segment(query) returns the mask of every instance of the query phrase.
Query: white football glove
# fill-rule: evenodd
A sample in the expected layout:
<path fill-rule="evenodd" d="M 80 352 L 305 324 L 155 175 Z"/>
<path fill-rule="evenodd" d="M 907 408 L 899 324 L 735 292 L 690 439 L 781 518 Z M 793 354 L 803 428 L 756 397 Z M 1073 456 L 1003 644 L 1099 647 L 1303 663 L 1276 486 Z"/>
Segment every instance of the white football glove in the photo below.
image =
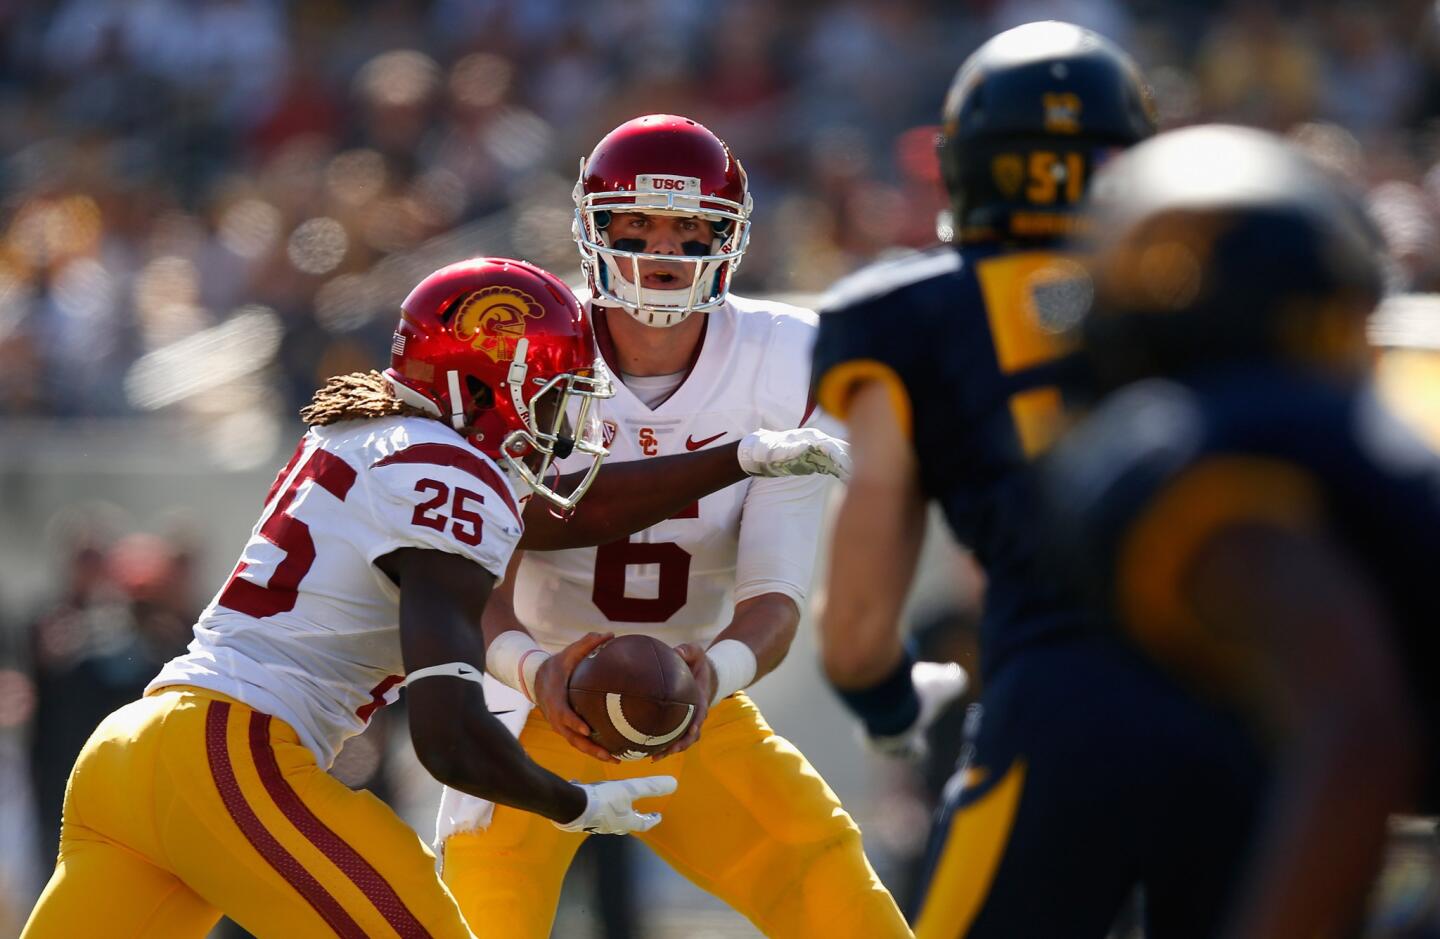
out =
<path fill-rule="evenodd" d="M 600 834 L 625 834 L 648 831 L 661 821 L 660 813 L 637 813 L 632 806 L 634 800 L 667 795 L 675 791 L 678 782 L 671 776 L 652 776 L 590 784 L 576 784 L 586 793 L 587 805 L 577 818 L 568 823 L 553 822 L 557 827 L 566 831 Z"/>
<path fill-rule="evenodd" d="M 848 442 L 813 428 L 801 428 L 782 431 L 758 430 L 741 439 L 738 450 L 738 460 L 743 471 L 750 476 L 775 477 L 810 475 L 822 472 L 847 481 L 851 474 L 851 461 Z"/>
<path fill-rule="evenodd" d="M 917 661 L 911 668 L 911 679 L 920 702 L 919 714 L 914 724 L 899 734 L 877 737 L 862 733 L 867 747 L 879 755 L 918 761 L 928 752 L 925 733 L 947 706 L 965 693 L 969 683 L 968 675 L 958 663 Z"/>

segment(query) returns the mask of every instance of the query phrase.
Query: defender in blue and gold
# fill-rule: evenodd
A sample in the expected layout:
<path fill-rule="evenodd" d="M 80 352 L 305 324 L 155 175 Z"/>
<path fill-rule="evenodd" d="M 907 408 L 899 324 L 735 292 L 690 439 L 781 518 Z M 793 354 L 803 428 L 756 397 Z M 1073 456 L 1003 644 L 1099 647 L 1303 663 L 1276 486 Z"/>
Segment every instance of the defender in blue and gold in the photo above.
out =
<path fill-rule="evenodd" d="M 1069 24 L 1046 22 L 1019 27 L 991 39 L 962 65 L 946 100 L 938 155 L 952 202 L 953 243 L 857 274 L 836 286 L 823 306 L 814 373 L 820 405 L 849 424 L 857 468 L 836 523 L 829 588 L 821 625 L 826 673 L 872 737 L 891 739 L 925 722 L 927 697 L 898 638 L 898 614 L 913 576 L 928 501 L 940 503 L 953 534 L 972 550 L 988 576 L 980 643 L 983 696 L 969 723 L 966 753 L 935 830 L 929 886 L 916 925 L 919 937 L 1104 937 L 1137 885 L 1144 885 L 1150 937 L 1209 936 L 1249 833 L 1251 796 L 1260 782 L 1259 766 L 1236 720 L 1187 696 L 1106 630 L 1040 562 L 1046 537 L 1033 490 L 1030 459 L 1045 449 L 1061 427 L 1061 384 L 1075 367 L 1072 326 L 1090 299 L 1083 270 L 1058 246 L 1088 223 L 1080 210 L 1091 174 L 1115 154 L 1155 132 L 1151 94 L 1131 60 L 1103 37 Z"/>
<path fill-rule="evenodd" d="M 1373 379 L 1365 325 L 1382 292 L 1385 250 L 1360 195 L 1270 133 L 1209 125 L 1164 134 L 1117 160 L 1095 192 L 1096 233 L 1085 252 L 1095 291 L 1079 328 L 1091 389 L 1107 394 L 1047 457 L 1043 479 L 1056 546 L 1092 601 L 1145 653 L 1185 680 L 1198 697 L 1247 715 L 1278 767 L 1252 858 L 1225 936 L 1274 938 L 1355 935 L 1393 813 L 1433 814 L 1440 804 L 1440 693 L 1434 680 L 1439 659 L 1440 458 L 1388 409 Z"/>

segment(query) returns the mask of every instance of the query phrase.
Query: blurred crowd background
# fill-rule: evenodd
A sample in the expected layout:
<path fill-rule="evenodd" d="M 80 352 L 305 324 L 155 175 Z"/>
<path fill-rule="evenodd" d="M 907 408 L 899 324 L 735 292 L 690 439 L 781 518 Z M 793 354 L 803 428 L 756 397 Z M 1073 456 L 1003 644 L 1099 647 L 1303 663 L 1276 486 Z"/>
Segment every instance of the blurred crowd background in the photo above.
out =
<path fill-rule="evenodd" d="M 1440 287 L 1440 44 L 1430 3 L 1419 0 L 1164 2 L 1157 0 L 851 0 L 844 2 L 737 0 L 433 0 L 295 0 L 64 0 L 51 4 L 0 4 L 0 31 L 0 414 L 72 417 L 139 413 L 172 406 L 213 415 L 247 409 L 290 414 L 326 375 L 377 359 L 399 300 L 436 255 L 448 261 L 459 248 L 516 253 L 563 273 L 575 270 L 570 195 L 579 158 L 611 127 L 640 113 L 673 111 L 697 118 L 728 140 L 749 171 L 757 208 L 752 245 L 735 287 L 747 293 L 818 290 L 881 251 L 933 241 L 940 198 L 931 138 L 944 90 L 960 59 L 997 29 L 1052 15 L 1092 27 L 1128 48 L 1149 72 L 1166 125 L 1222 118 L 1295 133 L 1365 184 L 1413 287 Z M 256 388 L 239 381 L 270 359 L 275 367 Z M 240 387 L 213 396 L 217 368 Z M 252 354 L 242 363 L 218 354 L 239 345 Z"/>
<path fill-rule="evenodd" d="M 523 256 L 574 280 L 579 267 L 570 232 L 577 161 L 616 123 L 649 112 L 696 117 L 727 140 L 748 170 L 756 204 L 752 244 L 735 281 L 740 294 L 811 294 L 875 256 L 932 242 L 944 201 L 932 148 L 944 88 L 961 59 L 995 31 L 1034 19 L 1061 18 L 1096 29 L 1132 52 L 1150 76 L 1165 126 L 1221 119 L 1284 131 L 1363 186 L 1396 258 L 1395 291 L 1440 291 L 1440 15 L 1433 0 L 1196 0 L 584 0 L 61 0 L 43 5 L 0 1 L 0 434 L 6 442 L 0 482 L 38 472 L 29 459 L 76 435 L 113 425 L 117 442 L 160 437 L 179 452 L 207 440 L 216 471 L 262 471 L 299 426 L 294 413 L 326 376 L 383 362 L 399 301 L 420 277 L 442 264 L 477 253 Z M 0 569 L 0 849 L 0 936 L 22 917 L 51 864 L 65 773 L 97 718 L 132 697 L 188 637 L 188 625 L 215 585 L 195 571 L 226 564 L 243 531 L 229 532 L 218 561 L 205 504 L 175 500 L 192 515 L 80 508 L 57 518 L 43 535 L 63 559 L 21 584 Z M 873 845 L 905 862 L 926 822 L 923 781 L 914 781 L 918 810 L 881 806 Z M 22 515 L 0 504 L 0 531 L 17 552 L 43 534 L 15 529 Z M 346 771 L 374 783 L 386 743 Z"/>

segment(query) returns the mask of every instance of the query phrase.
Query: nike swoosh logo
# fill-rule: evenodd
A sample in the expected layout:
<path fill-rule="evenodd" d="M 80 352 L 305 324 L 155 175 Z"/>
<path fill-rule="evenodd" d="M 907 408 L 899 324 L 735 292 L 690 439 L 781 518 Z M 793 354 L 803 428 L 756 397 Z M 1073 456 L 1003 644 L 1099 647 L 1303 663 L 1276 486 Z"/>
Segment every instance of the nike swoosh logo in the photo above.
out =
<path fill-rule="evenodd" d="M 490 711 L 491 714 L 496 716 L 514 713 L 514 709 L 506 709 L 508 710 Z"/>
<path fill-rule="evenodd" d="M 694 451 L 702 448 L 726 435 L 723 431 L 713 436 L 697 441 L 692 436 L 688 434 L 685 443 L 686 451 Z"/>

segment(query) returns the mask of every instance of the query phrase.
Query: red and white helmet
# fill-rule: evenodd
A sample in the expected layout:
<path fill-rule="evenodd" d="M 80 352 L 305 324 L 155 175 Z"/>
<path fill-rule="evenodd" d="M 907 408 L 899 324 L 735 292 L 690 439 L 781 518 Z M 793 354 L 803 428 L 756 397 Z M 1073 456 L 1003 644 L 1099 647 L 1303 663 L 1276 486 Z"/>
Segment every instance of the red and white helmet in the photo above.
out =
<path fill-rule="evenodd" d="M 576 213 L 573 230 L 593 297 L 604 304 L 620 306 L 647 326 L 670 326 L 694 312 L 716 308 L 725 302 L 733 270 L 737 269 L 749 241 L 752 203 L 745 171 L 724 142 L 704 126 L 685 117 L 656 114 L 628 121 L 607 134 L 581 163 L 574 194 Z M 675 256 L 620 249 L 607 234 L 611 213 L 633 211 L 703 218 L 711 223 L 714 237 L 709 245 Z M 639 261 L 688 262 L 693 277 L 676 289 L 642 288 Z"/>
<path fill-rule="evenodd" d="M 384 374 L 398 398 L 445 421 L 468 437 L 474 446 L 513 469 L 539 494 L 563 509 L 572 509 L 590 485 L 606 453 L 601 425 L 592 412 L 592 400 L 614 394 L 603 366 L 598 362 L 592 325 L 570 289 L 555 276 L 528 263 L 504 258 L 475 258 L 444 267 L 422 280 L 402 303 L 401 319 L 393 336 L 391 365 Z M 575 451 L 590 455 L 594 460 L 578 486 L 563 495 L 543 482 L 555 459 L 565 458 Z"/>

